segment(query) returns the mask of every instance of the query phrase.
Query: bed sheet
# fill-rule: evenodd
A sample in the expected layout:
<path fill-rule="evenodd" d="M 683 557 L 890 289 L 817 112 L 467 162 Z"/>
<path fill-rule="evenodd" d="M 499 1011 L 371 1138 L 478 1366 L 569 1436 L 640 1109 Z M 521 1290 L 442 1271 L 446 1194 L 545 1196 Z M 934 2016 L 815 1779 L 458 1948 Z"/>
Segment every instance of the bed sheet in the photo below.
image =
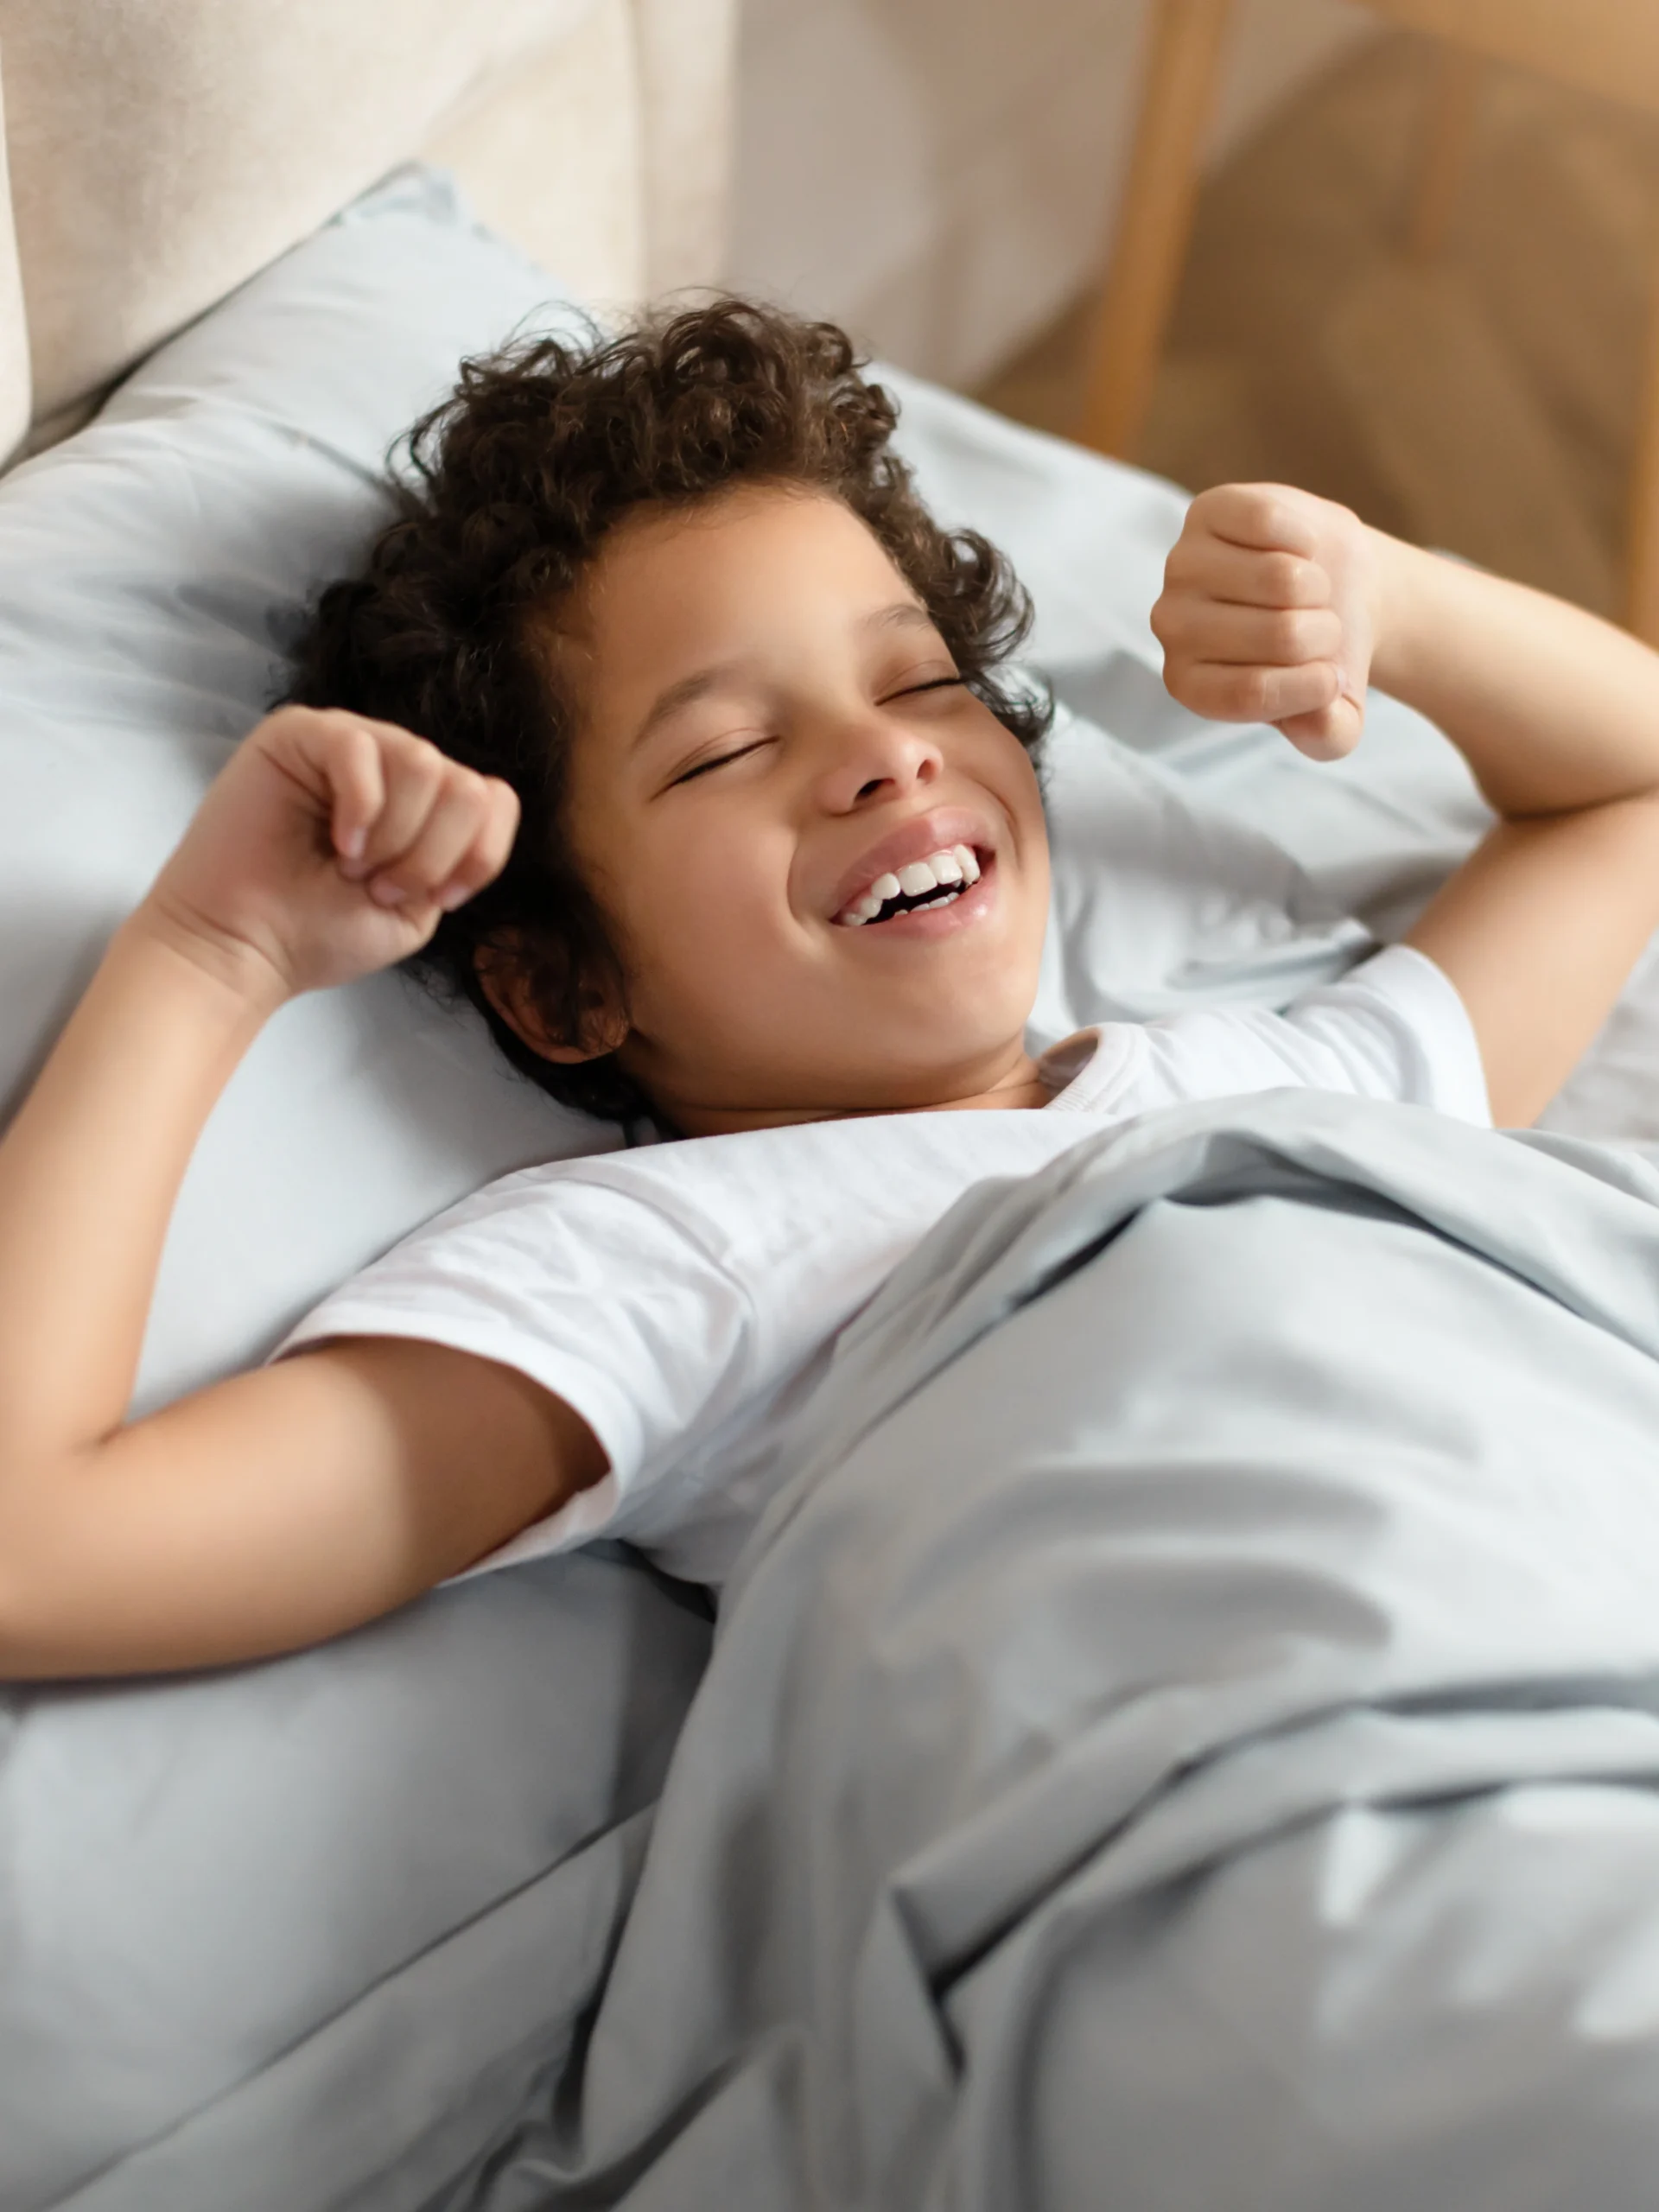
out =
<path fill-rule="evenodd" d="M 507 1571 L 491 1583 L 445 1589 L 371 1629 L 291 1658 L 165 1681 L 0 1691 L 0 2204 L 6 2212 L 310 2212 L 360 2203 L 411 2211 L 442 2177 L 475 2163 L 516 2117 L 530 2084 L 567 2056 L 626 1913 L 670 1752 L 707 1655 L 709 1620 L 697 1599 L 614 1554 L 595 1552 Z"/>

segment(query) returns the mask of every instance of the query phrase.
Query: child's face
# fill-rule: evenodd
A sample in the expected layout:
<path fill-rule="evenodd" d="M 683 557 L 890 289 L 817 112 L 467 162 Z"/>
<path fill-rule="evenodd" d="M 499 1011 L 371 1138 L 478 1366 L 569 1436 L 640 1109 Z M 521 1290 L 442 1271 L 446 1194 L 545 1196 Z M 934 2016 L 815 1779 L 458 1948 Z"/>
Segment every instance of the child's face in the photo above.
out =
<path fill-rule="evenodd" d="M 975 1097 L 1023 1064 L 1023 1027 L 1033 1001 L 1048 906 L 1047 845 L 1036 776 L 1022 746 L 961 683 L 940 636 L 871 531 L 836 499 L 798 490 L 747 488 L 687 513 L 642 515 L 622 526 L 597 563 L 579 613 L 551 648 L 581 716 L 572 753 L 569 828 L 582 869 L 611 919 L 630 982 L 632 1027 L 620 1056 L 661 1109 L 688 1135 L 851 1111 L 890 1110 Z M 859 923 L 852 918 L 874 883 L 942 853 L 931 897 L 952 902 Z"/>

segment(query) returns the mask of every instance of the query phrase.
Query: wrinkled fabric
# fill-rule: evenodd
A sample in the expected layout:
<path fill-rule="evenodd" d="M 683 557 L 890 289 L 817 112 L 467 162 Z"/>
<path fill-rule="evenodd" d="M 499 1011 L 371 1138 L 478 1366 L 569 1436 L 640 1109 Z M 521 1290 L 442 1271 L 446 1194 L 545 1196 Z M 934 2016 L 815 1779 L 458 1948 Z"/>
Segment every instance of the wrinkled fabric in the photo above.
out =
<path fill-rule="evenodd" d="M 563 2060 L 599 1988 L 631 1896 L 668 1756 L 708 1647 L 708 1623 L 686 1594 L 620 1558 L 590 1553 L 512 1570 L 493 1587 L 444 1590 L 327 1646 L 255 1665 L 152 1680 L 0 1688 L 0 2212 L 324 2212 L 349 2204 L 415 2212 L 438 2178 L 469 2170 L 516 2119 L 539 2075 Z"/>
<path fill-rule="evenodd" d="M 1659 1178 L 1643 1161 L 1573 1140 L 1477 1133 L 1417 1110 L 1287 1092 L 1147 1116 L 1034 1175 L 967 1197 L 856 1322 L 792 1442 L 798 1469 L 741 1560 L 658 1812 L 641 1884 L 588 2049 L 462 2202 L 483 2208 L 723 2205 L 982 2212 L 1160 2208 L 1651 2208 L 1659 2144 Z"/>

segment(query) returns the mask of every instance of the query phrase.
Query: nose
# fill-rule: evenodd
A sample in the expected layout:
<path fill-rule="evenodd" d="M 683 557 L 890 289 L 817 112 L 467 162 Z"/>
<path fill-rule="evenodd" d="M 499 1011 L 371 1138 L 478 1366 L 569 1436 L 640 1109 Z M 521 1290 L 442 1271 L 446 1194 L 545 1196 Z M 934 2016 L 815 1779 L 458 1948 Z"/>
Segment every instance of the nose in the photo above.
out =
<path fill-rule="evenodd" d="M 846 721 L 824 735 L 824 760 L 817 779 L 818 802 L 828 813 L 849 813 L 889 799 L 904 798 L 937 781 L 944 765 L 938 745 L 925 733 L 874 715 Z"/>

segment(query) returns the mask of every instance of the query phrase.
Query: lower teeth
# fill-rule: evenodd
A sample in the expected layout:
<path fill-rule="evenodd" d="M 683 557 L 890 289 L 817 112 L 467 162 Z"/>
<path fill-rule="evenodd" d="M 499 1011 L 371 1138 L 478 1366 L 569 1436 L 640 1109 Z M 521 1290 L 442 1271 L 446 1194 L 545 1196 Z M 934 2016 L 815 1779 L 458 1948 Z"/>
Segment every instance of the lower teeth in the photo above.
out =
<path fill-rule="evenodd" d="M 913 905 L 896 906 L 893 912 L 878 916 L 877 920 L 883 921 L 899 918 L 901 914 L 927 911 L 947 906 L 962 895 L 960 888 L 955 888 L 938 897 Z"/>
<path fill-rule="evenodd" d="M 849 925 L 863 926 L 869 923 L 880 924 L 895 918 L 905 913 L 929 911 L 954 903 L 969 886 L 963 884 L 950 887 L 938 897 L 914 904 L 898 903 L 890 909 L 869 917 L 848 917 Z"/>

